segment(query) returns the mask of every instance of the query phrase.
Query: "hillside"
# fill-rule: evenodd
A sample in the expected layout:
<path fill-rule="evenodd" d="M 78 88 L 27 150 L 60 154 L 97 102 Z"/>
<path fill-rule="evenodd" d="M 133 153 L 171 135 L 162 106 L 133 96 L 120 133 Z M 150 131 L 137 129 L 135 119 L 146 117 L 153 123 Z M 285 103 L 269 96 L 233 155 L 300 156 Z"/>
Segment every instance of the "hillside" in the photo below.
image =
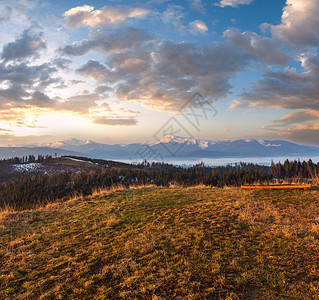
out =
<path fill-rule="evenodd" d="M 126 190 L 93 197 L 74 199 L 64 203 L 52 204 L 42 209 L 16 213 L 2 212 L 0 222 L 0 299 L 319 299 L 319 271 L 318 266 L 319 240 L 319 195 L 317 190 L 303 191 L 242 191 L 236 188 L 228 189 L 190 188 L 186 189 L 146 188 Z"/>

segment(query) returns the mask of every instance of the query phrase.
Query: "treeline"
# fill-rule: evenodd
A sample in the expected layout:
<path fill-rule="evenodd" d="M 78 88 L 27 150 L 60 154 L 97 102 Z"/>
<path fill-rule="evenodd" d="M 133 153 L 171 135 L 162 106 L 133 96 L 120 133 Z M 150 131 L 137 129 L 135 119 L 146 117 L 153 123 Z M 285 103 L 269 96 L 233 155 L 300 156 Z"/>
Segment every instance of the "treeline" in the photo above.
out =
<path fill-rule="evenodd" d="M 243 163 L 214 168 L 205 166 L 203 163 L 187 168 L 177 167 L 161 163 L 152 163 L 144 162 L 137 166 L 128 165 L 124 167 L 114 166 L 109 166 L 106 161 L 102 161 L 97 169 L 89 171 L 73 172 L 64 172 L 48 175 L 44 174 L 15 179 L 15 180 L 0 184 L 0 207 L 10 206 L 16 209 L 30 209 L 60 199 L 66 199 L 72 196 L 79 195 L 86 196 L 92 194 L 93 190 L 103 189 L 118 185 L 122 185 L 127 187 L 152 184 L 158 186 L 165 186 L 176 185 L 184 187 L 193 186 L 202 184 L 210 187 L 239 186 L 243 184 L 264 183 L 270 183 L 279 178 L 291 180 L 295 178 L 302 180 L 312 178 L 318 174 L 318 164 L 314 164 L 312 161 L 304 162 L 291 162 L 287 161 L 283 164 L 273 164 L 269 167 Z"/>
<path fill-rule="evenodd" d="M 28 155 L 30 156 L 18 157 L 11 158 L 5 159 L 0 159 L 0 166 L 15 164 L 34 163 L 40 163 L 47 162 L 52 160 L 52 156 L 50 155 L 42 156 L 44 155 L 38 155 L 37 159 L 34 155 Z"/>
<path fill-rule="evenodd" d="M 272 161 L 270 168 L 271 173 L 276 179 L 297 182 L 301 182 L 307 180 L 311 180 L 315 178 L 317 179 L 319 174 L 319 163 L 315 164 L 310 158 L 307 162 L 305 161 L 302 162 L 297 160 L 291 161 L 287 159 L 283 164 L 279 163 L 276 164 Z"/>

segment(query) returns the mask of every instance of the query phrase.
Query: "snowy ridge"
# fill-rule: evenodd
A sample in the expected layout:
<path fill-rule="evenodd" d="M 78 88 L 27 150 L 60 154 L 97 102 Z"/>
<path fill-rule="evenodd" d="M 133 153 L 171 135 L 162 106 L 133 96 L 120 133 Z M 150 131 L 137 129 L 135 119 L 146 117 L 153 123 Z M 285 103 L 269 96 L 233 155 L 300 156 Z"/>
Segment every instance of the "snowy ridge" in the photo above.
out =
<path fill-rule="evenodd" d="M 188 137 L 188 138 L 176 136 L 177 135 L 166 135 L 166 136 L 162 138 L 159 142 L 154 143 L 154 145 L 163 143 L 164 144 L 170 143 L 172 142 L 176 143 L 197 144 L 197 141 L 193 138 Z"/>
<path fill-rule="evenodd" d="M 192 137 L 182 137 L 170 134 L 165 136 L 155 143 L 144 144 L 140 143 L 120 144 L 107 144 L 99 143 L 83 139 L 70 138 L 49 144 L 45 147 L 35 147 L 31 148 L 25 147 L 3 147 L 0 151 L 0 157 L 20 157 L 31 154 L 37 156 L 38 154 L 47 155 L 68 155 L 108 159 L 112 160 L 133 158 L 138 161 L 143 158 L 152 159 L 148 156 L 156 154 L 164 158 L 171 159 L 173 154 L 176 157 L 193 159 L 198 158 L 240 157 L 273 157 L 284 156 L 297 157 L 313 155 L 319 156 L 319 147 L 301 145 L 281 140 L 246 139 L 240 140 L 212 140 L 196 139 Z"/>
<path fill-rule="evenodd" d="M 47 147 L 59 148 L 62 147 L 66 145 L 71 146 L 76 146 L 74 147 L 86 145 L 92 143 L 91 141 L 87 140 L 82 140 L 74 138 L 69 138 L 54 142 L 56 143 L 46 144 Z"/>

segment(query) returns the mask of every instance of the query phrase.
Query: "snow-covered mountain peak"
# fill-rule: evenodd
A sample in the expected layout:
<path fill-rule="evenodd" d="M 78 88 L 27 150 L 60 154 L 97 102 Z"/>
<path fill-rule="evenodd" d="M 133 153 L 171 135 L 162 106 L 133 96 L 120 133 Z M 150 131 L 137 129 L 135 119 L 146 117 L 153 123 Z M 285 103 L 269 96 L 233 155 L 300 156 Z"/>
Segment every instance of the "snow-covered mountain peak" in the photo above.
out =
<path fill-rule="evenodd" d="M 192 144 L 197 144 L 197 142 L 194 138 L 186 137 L 180 137 L 175 135 L 169 134 L 171 135 L 167 135 L 158 142 L 154 144 L 159 144 L 161 143 L 165 144 L 173 142 L 174 143 L 181 143 L 179 144 L 185 143 L 189 145 Z"/>
<path fill-rule="evenodd" d="M 209 141 L 200 140 L 199 143 L 199 147 L 202 149 L 208 148 Z"/>
<path fill-rule="evenodd" d="M 47 145 L 47 146 L 55 148 L 59 148 L 65 146 L 76 146 L 74 147 L 86 145 L 92 143 L 91 141 L 87 140 L 78 139 L 74 138 L 68 138 L 61 140 Z"/>

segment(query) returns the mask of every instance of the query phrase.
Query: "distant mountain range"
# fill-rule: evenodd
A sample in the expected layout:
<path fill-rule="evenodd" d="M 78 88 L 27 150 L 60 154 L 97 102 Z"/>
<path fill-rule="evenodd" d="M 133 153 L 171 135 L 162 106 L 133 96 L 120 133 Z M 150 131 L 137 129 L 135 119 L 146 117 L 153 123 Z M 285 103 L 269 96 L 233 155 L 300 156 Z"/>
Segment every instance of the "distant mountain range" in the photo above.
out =
<path fill-rule="evenodd" d="M 82 156 L 115 160 L 118 159 L 125 159 L 140 160 L 144 159 L 161 161 L 167 158 L 183 159 L 216 158 L 225 158 L 230 157 L 234 158 L 247 157 L 265 157 L 292 156 L 296 157 L 309 156 L 319 156 L 319 147 L 301 145 L 281 140 L 259 140 L 255 139 L 243 140 L 213 141 L 179 137 L 174 135 L 168 135 L 158 142 L 149 144 L 134 143 L 130 144 L 114 144 L 112 145 L 99 143 L 87 140 L 82 140 L 73 138 L 61 140 L 57 142 L 39 146 L 34 145 L 27 147 L 0 147 L 0 158 L 20 157 L 32 154 L 36 156 L 40 154 L 45 155 L 60 156 L 65 155 Z"/>

